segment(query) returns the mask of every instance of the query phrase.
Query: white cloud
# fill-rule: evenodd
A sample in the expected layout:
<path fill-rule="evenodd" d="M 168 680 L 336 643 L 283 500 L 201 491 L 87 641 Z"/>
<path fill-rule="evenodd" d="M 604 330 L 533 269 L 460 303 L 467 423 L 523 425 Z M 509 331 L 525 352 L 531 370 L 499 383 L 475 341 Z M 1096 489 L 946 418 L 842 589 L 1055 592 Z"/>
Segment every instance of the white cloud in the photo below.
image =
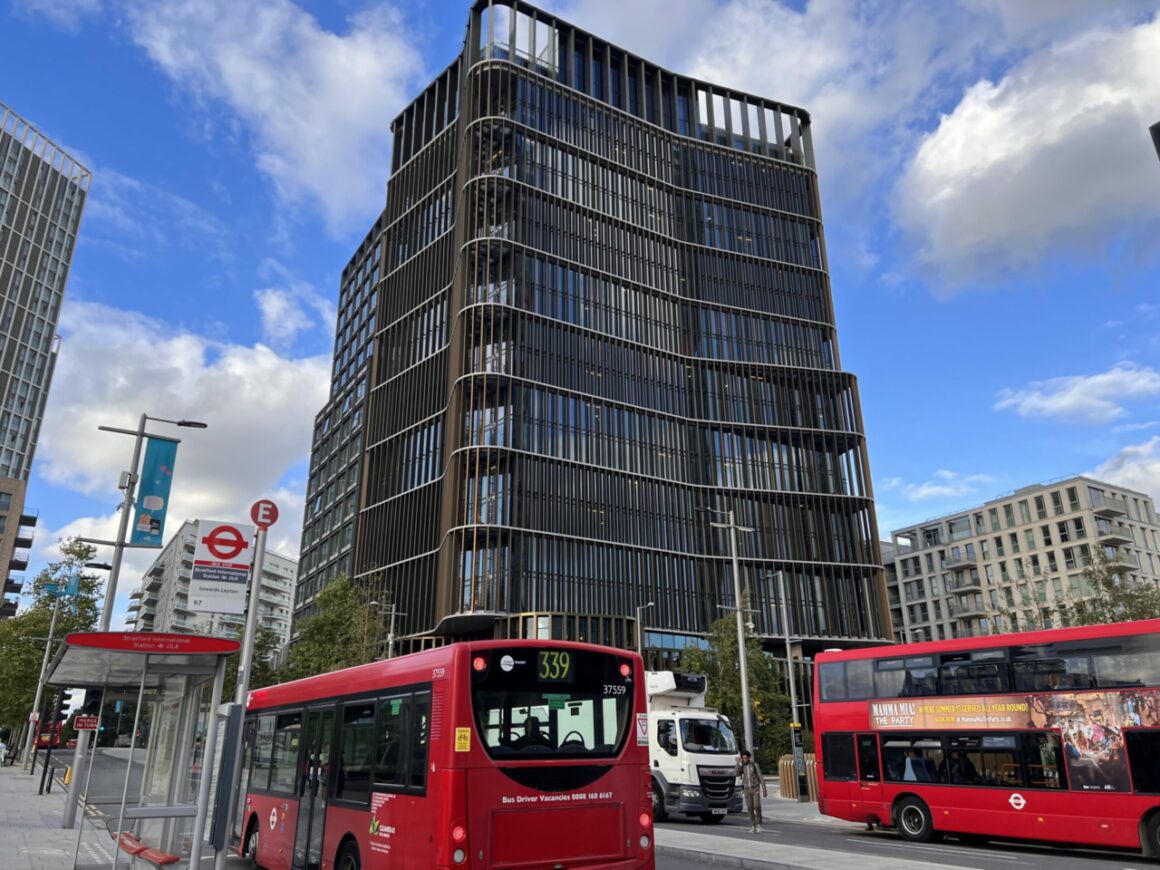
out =
<path fill-rule="evenodd" d="M 299 333 L 313 326 L 314 322 L 301 307 L 290 291 L 278 288 L 262 288 L 254 291 L 254 297 L 260 311 L 263 337 L 268 342 L 277 347 L 284 347 L 291 343 Z"/>
<path fill-rule="evenodd" d="M 1032 267 L 1053 251 L 1069 248 L 1089 249 L 1121 233 L 1144 249 L 1160 229 L 1160 201 L 1155 186 L 1141 182 L 1155 173 L 1155 154 L 1148 140 L 1147 125 L 1154 122 L 1160 89 L 1160 15 L 1148 23 L 1116 29 L 1095 29 L 1031 55 L 996 83 L 984 80 L 970 87 L 954 110 L 924 139 L 898 184 L 895 219 L 917 244 L 919 264 L 946 282 L 948 292 L 966 283 Z"/>
<path fill-rule="evenodd" d="M 1160 396 L 1160 371 L 1123 361 L 1103 373 L 1086 376 L 1068 376 L 1033 382 L 1023 389 L 1005 389 L 999 392 L 994 410 L 1013 410 L 1021 416 L 1053 418 L 1085 423 L 1102 424 L 1116 420 L 1128 413 L 1123 403 L 1130 400 Z"/>
<path fill-rule="evenodd" d="M 1160 502 L 1160 434 L 1140 444 L 1127 446 L 1094 470 L 1087 474 L 1092 477 L 1149 494 L 1155 501 Z"/>
<path fill-rule="evenodd" d="M 244 124 L 251 137 L 259 169 L 271 179 L 285 204 L 319 207 L 332 232 L 360 225 L 382 207 L 391 151 L 390 122 L 422 82 L 423 62 L 412 35 L 398 9 L 384 4 L 349 18 L 346 33 L 329 32 L 307 11 L 287 0 L 239 3 L 228 0 L 132 0 L 125 9 L 132 38 L 167 76 L 201 103 L 222 105 Z"/>
<path fill-rule="evenodd" d="M 898 477 L 887 478 L 881 488 L 890 491 L 897 491 L 910 501 L 925 501 L 942 498 L 953 498 L 976 494 L 979 484 L 992 482 L 993 478 L 984 474 L 965 474 L 945 469 L 937 469 L 929 480 L 919 483 L 908 483 Z"/>
<path fill-rule="evenodd" d="M 296 557 L 300 530 L 303 481 L 286 481 L 286 476 L 308 460 L 313 417 L 326 400 L 329 382 L 329 358 L 285 359 L 261 344 L 251 347 L 219 343 L 187 332 L 176 332 L 158 320 L 96 304 L 70 301 L 65 304 L 61 324 L 62 346 L 37 453 L 37 473 L 41 479 L 85 494 L 107 496 L 108 513 L 94 517 L 80 517 L 40 538 L 43 546 L 52 551 L 57 538 L 78 533 L 102 539 L 115 538 L 120 493 L 115 488 L 120 472 L 128 467 L 133 445 L 130 437 L 96 431 L 99 424 L 134 429 L 142 412 L 170 419 L 194 418 L 209 424 L 205 430 L 175 428 L 162 423 L 149 423 L 151 431 L 181 438 L 167 527 L 170 532 L 185 518 L 245 519 L 254 500 L 273 496 L 284 508 L 278 529 L 278 546 L 285 555 Z M 135 586 L 155 553 L 130 550 L 122 578 L 124 595 Z"/>

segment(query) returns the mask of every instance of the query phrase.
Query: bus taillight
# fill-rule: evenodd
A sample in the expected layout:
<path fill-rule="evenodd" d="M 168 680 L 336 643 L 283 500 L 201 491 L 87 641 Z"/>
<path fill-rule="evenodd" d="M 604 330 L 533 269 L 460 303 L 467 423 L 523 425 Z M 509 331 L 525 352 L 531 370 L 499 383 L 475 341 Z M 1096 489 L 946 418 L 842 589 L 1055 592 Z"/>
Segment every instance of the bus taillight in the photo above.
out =
<path fill-rule="evenodd" d="M 632 670 L 630 665 L 627 663 L 622 663 L 620 666 L 620 673 L 622 677 L 628 678 L 631 674 Z"/>
<path fill-rule="evenodd" d="M 646 812 L 642 812 L 640 816 L 640 823 L 641 827 L 647 829 L 650 825 L 652 820 L 650 814 Z"/>
<path fill-rule="evenodd" d="M 482 656 L 476 656 L 473 661 L 473 667 L 476 672 L 483 672 L 487 667 L 487 660 Z"/>
<path fill-rule="evenodd" d="M 452 859 L 455 864 L 463 864 L 466 859 L 466 851 L 464 847 L 467 835 L 465 823 L 461 822 L 456 822 L 452 827 L 450 832 L 451 838 L 456 847 L 453 851 L 452 855 Z"/>

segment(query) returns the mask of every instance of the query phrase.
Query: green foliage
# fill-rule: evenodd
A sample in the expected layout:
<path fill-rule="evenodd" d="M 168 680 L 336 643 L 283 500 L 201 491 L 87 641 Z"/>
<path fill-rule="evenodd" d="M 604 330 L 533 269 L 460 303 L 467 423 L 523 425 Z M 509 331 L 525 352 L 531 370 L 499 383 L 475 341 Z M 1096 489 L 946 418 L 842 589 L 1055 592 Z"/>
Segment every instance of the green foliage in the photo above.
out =
<path fill-rule="evenodd" d="M 750 700 L 756 725 L 754 736 L 754 753 L 764 772 L 771 774 L 777 772 L 777 759 L 791 751 L 789 731 L 789 699 L 784 692 L 784 668 L 779 662 L 763 653 L 758 637 L 748 636 L 746 642 Z M 682 652 L 681 669 L 686 672 L 705 674 L 708 680 L 706 704 L 717 708 L 731 720 L 740 746 L 744 742 L 741 712 L 742 708 L 736 618 L 729 616 L 716 621 L 710 629 L 708 649 L 689 649 Z"/>
<path fill-rule="evenodd" d="M 1092 592 L 1092 597 L 1071 604 L 1068 622 L 1073 625 L 1091 625 L 1148 619 L 1160 617 L 1160 587 L 1155 582 L 1134 580 L 1114 566 L 1102 551 L 1096 549 L 1084 569 L 1084 575 Z"/>
<path fill-rule="evenodd" d="M 278 681 L 294 680 L 374 661 L 380 654 L 387 630 L 381 606 L 372 606 L 367 593 L 345 577 L 340 577 L 320 591 L 315 600 L 317 611 L 299 623 L 299 640 L 291 646 L 286 663 L 277 673 Z"/>
<path fill-rule="evenodd" d="M 267 628 L 259 626 L 255 637 L 249 684 L 249 690 L 262 688 L 278 682 L 277 659 L 281 644 L 277 633 Z M 232 702 L 236 691 L 241 654 L 240 651 L 228 657 L 223 688 L 223 701 Z M 240 642 L 244 641 L 245 625 L 239 627 L 236 638 Z"/>
<path fill-rule="evenodd" d="M 54 634 L 54 649 L 68 632 L 92 629 L 98 623 L 102 582 L 96 574 L 84 573 L 83 565 L 94 557 L 95 548 L 73 538 L 60 542 L 61 559 L 47 564 L 26 587 L 31 604 L 15 617 L 0 622 L 0 659 L 4 664 L 4 690 L 0 695 L 0 724 L 18 731 L 31 712 L 53 613 L 58 600 L 47 592 L 47 586 L 52 583 L 64 585 L 75 572 L 80 574 L 79 592 L 75 600 L 62 599 Z"/>

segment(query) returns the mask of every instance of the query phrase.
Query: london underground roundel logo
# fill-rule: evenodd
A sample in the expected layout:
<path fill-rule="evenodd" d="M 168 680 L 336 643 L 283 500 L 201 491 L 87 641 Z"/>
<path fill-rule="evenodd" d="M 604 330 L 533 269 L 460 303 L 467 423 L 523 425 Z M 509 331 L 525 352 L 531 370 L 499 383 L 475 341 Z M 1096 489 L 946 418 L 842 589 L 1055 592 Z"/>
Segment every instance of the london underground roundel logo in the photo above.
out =
<path fill-rule="evenodd" d="M 230 560 L 235 558 L 243 552 L 250 544 L 236 527 L 226 525 L 222 525 L 214 528 L 200 540 L 215 558 L 223 560 Z"/>
<path fill-rule="evenodd" d="M 1016 810 L 1021 810 L 1025 807 L 1027 802 L 1021 794 L 1017 793 L 1013 793 L 1008 799 L 1008 803 Z"/>

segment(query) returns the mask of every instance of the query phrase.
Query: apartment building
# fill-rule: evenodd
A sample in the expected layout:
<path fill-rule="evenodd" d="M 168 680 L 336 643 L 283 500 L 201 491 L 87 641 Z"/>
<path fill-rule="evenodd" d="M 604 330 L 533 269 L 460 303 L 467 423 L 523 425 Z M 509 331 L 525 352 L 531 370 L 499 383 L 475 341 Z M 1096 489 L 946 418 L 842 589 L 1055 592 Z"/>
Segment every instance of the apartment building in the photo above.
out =
<path fill-rule="evenodd" d="M 1160 527 L 1153 499 L 1146 494 L 1081 476 L 1029 486 L 969 509 L 892 532 L 891 543 L 882 545 L 887 557 L 888 600 L 896 639 L 918 641 L 1052 627 L 1064 625 L 1070 607 L 1093 594 L 1083 570 L 1096 551 L 1103 553 L 1118 571 L 1135 581 L 1160 583 Z"/>
<path fill-rule="evenodd" d="M 0 619 L 16 614 L 37 520 L 36 512 L 25 509 L 26 489 L 59 346 L 56 329 L 91 173 L 19 115 L 0 102 L 0 570 L 4 576 L 3 596 L 0 600 Z"/>

